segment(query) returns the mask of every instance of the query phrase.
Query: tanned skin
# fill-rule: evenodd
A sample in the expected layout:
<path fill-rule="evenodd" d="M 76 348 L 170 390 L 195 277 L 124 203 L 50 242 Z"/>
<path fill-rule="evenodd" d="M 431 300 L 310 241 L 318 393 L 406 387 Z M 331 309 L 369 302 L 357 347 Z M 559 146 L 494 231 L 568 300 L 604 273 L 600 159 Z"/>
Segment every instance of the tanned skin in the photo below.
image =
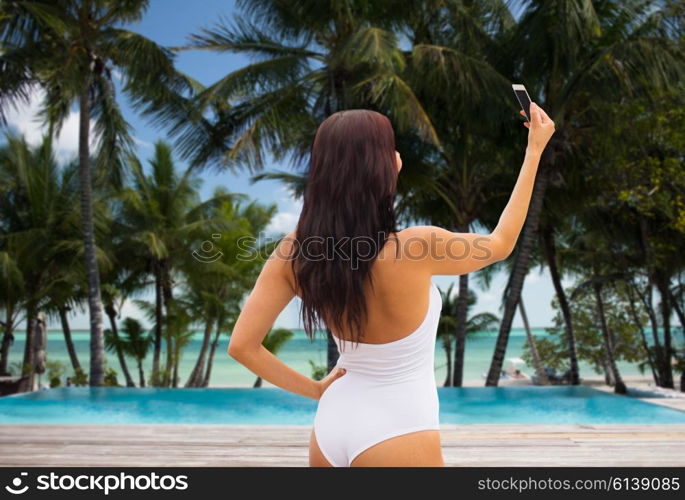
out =
<path fill-rule="evenodd" d="M 489 234 L 457 233 L 435 226 L 413 226 L 397 232 L 397 239 L 389 238 L 371 267 L 375 291 L 367 290 L 367 317 L 364 342 L 373 344 L 391 342 L 410 334 L 420 325 L 426 314 L 431 278 L 436 275 L 457 275 L 473 272 L 507 258 L 514 248 L 525 221 L 542 152 L 554 132 L 554 123 L 540 106 L 531 103 L 531 121 L 523 123 L 529 130 L 528 141 L 522 166 L 515 187 L 495 229 Z M 228 354 L 266 381 L 287 391 L 318 400 L 332 382 L 345 374 L 344 368 L 335 370 L 318 382 L 288 366 L 264 347 L 262 342 L 280 313 L 298 293 L 290 263 L 295 232 L 283 239 L 265 264 L 239 316 L 231 336 Z M 351 466 L 444 466 L 439 431 L 431 430 L 411 433 L 391 438 L 374 445 L 357 456 Z M 310 442 L 310 466 L 331 466 L 322 454 L 312 430 Z M 346 332 L 332 331 L 339 338 L 350 338 Z M 402 167 L 402 159 L 396 153 L 398 174 Z"/>

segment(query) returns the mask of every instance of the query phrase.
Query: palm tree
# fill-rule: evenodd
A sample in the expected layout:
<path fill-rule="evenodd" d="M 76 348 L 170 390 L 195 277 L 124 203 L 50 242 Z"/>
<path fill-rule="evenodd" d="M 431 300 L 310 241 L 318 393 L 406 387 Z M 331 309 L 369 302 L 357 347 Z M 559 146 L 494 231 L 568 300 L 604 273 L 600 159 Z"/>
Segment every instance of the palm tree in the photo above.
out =
<path fill-rule="evenodd" d="M 597 316 L 602 334 L 607 362 L 614 385 L 615 392 L 619 394 L 624 394 L 628 391 L 623 381 L 616 363 L 614 347 L 614 338 L 608 326 L 605 311 L 604 301 L 602 297 L 602 289 L 604 285 L 618 276 L 604 276 L 595 274 L 593 269 L 593 274 L 585 281 L 579 284 L 571 295 L 571 299 L 577 298 L 581 293 L 585 293 L 591 291 L 595 299 L 597 308 Z"/>
<path fill-rule="evenodd" d="M 676 46 L 680 33 L 676 17 L 678 3 L 636 0 L 593 2 L 589 0 L 531 0 L 525 3 L 520 19 L 507 44 L 512 51 L 508 61 L 509 70 L 503 70 L 525 83 L 532 98 L 544 108 L 556 123 L 556 130 L 541 159 L 527 218 L 514 259 L 514 266 L 502 321 L 486 385 L 497 385 L 503 364 L 511 326 L 536 240 L 543 201 L 550 179 L 586 162 L 588 158 L 579 158 L 578 143 L 602 131 L 603 117 L 595 112 L 594 102 L 615 102 L 618 96 L 645 96 L 648 100 L 658 96 L 659 92 L 677 86 L 685 72 L 685 54 Z"/>
<path fill-rule="evenodd" d="M 170 380 L 165 383 L 177 389 L 180 379 L 178 371 L 184 348 L 193 340 L 194 332 L 192 328 L 193 318 L 187 309 L 187 305 L 181 300 L 174 300 L 167 318 L 167 336 L 171 341 L 167 342 L 167 346 L 173 346 L 171 355 L 168 358 L 166 369 L 169 373 Z"/>
<path fill-rule="evenodd" d="M 542 363 L 537 347 L 536 341 L 531 329 L 524 304 L 523 297 L 522 295 L 519 300 L 519 312 L 521 316 L 528 344 L 530 351 L 533 364 L 536 374 L 538 377 L 539 385 L 546 385 L 549 383 L 549 379 Z"/>
<path fill-rule="evenodd" d="M 214 337 L 210 349 L 208 357 L 206 370 L 202 384 L 202 387 L 208 387 L 210 382 L 214 358 L 221 334 L 225 333 L 229 336 L 234 327 L 240 312 L 239 302 L 236 300 L 231 303 L 231 307 L 228 308 L 228 311 L 223 311 L 217 320 Z"/>
<path fill-rule="evenodd" d="M 617 393 L 626 394 L 626 388 L 615 361 L 614 337 L 609 328 L 603 294 L 604 288 L 626 278 L 627 270 L 621 258 L 622 254 L 618 251 L 621 247 L 615 243 L 620 240 L 613 234 L 621 227 L 617 224 L 612 225 L 608 213 L 602 210 L 600 206 L 596 205 L 586 209 L 582 219 L 582 225 L 576 226 L 575 230 L 568 232 L 570 243 L 568 252 L 576 268 L 576 273 L 581 279 L 571 294 L 570 299 L 574 300 L 583 294 L 591 294 L 595 301 L 597 322 L 602 335 L 607 367 Z"/>
<path fill-rule="evenodd" d="M 685 227 L 682 222 L 685 203 L 685 177 L 681 164 L 682 151 L 685 144 L 680 124 L 685 116 L 683 109 L 683 90 L 662 94 L 657 105 L 652 105 L 646 98 L 610 107 L 606 127 L 606 141 L 592 150 L 597 153 L 592 176 L 600 187 L 591 205 L 605 217 L 592 227 L 613 230 L 611 236 L 617 249 L 627 249 L 613 254 L 614 266 L 631 271 L 626 281 L 630 284 L 631 304 L 638 298 L 639 310 L 644 310 L 651 325 L 652 346 L 648 349 L 648 359 L 655 369 L 655 382 L 662 387 L 674 387 L 671 360 L 674 353 L 670 318 L 677 306 L 672 291 L 672 281 L 681 279 L 683 264 L 682 244 Z M 654 306 L 654 289 L 658 292 L 659 304 Z M 632 314 L 638 320 L 637 310 Z"/>
<path fill-rule="evenodd" d="M 437 174 L 435 180 L 443 189 L 431 197 L 411 200 L 408 211 L 414 218 L 443 226 L 459 232 L 470 232 L 482 215 L 483 207 L 502 195 L 500 190 L 493 189 L 494 179 L 500 172 L 500 165 L 508 164 L 492 154 L 509 138 L 497 136 L 502 126 L 515 124 L 515 113 L 506 113 L 511 107 L 509 80 L 495 67 L 502 51 L 498 42 L 515 22 L 504 1 L 465 2 L 449 1 L 416 2 L 407 21 L 411 49 L 406 55 L 408 62 L 408 79 L 433 123 L 439 143 L 435 151 L 425 151 L 425 146 L 420 146 L 416 156 L 427 156 Z M 454 371 L 449 371 L 450 385 L 462 386 L 463 378 L 469 285 L 469 273 L 458 277 L 459 289 L 455 328 L 455 356 Z M 409 158 L 407 163 L 412 164 L 417 158 Z"/>
<path fill-rule="evenodd" d="M 0 376 L 4 376 L 9 375 L 8 366 L 10 349 L 14 339 L 13 333 L 15 326 L 18 322 L 18 316 L 21 310 L 20 306 L 23 293 L 23 279 L 21 271 L 11 253 L 3 250 L 0 253 L 0 299 L 1 303 L 0 310 L 4 311 L 4 317 L 0 322 L 3 332 L 2 343 L 0 349 Z"/>
<path fill-rule="evenodd" d="M 127 386 L 134 387 L 135 383 L 126 363 L 125 353 L 121 345 L 117 320 L 126 301 L 134 295 L 139 293 L 148 288 L 147 274 L 144 268 L 144 261 L 137 259 L 130 259 L 132 243 L 125 232 L 119 212 L 118 191 L 110 189 L 108 208 L 111 222 L 102 247 L 103 252 L 111 263 L 102 273 L 103 282 L 102 291 L 104 310 L 109 320 L 110 328 L 110 336 L 113 337 L 110 348 L 116 353 Z"/>
<path fill-rule="evenodd" d="M 139 387 L 146 387 L 143 364 L 153 340 L 152 335 L 144 332 L 141 323 L 133 318 L 128 317 L 123 319 L 123 325 L 121 329 L 122 335 L 118 340 L 124 352 L 135 360 L 138 368 L 139 382 Z"/>
<path fill-rule="evenodd" d="M 545 207 L 545 211 L 541 215 L 540 228 L 538 232 L 542 257 L 549 271 L 564 322 L 564 328 L 568 350 L 570 377 L 570 384 L 575 385 L 580 384 L 580 372 L 579 368 L 577 343 L 570 304 L 562 283 L 563 276 L 570 270 L 565 264 L 564 245 L 564 236 L 573 231 L 569 226 L 578 222 L 578 218 L 568 215 L 576 213 L 578 207 L 583 207 L 591 205 L 596 194 L 595 190 L 589 188 L 585 173 L 579 169 L 574 169 L 561 176 L 549 180 L 549 196 L 555 202 Z"/>
<path fill-rule="evenodd" d="M 452 366 L 453 362 L 452 349 L 452 343 L 454 339 L 456 327 L 456 312 L 455 303 L 450 300 L 454 284 L 452 282 L 448 287 L 446 291 L 439 290 L 442 297 L 443 306 L 438 326 L 437 337 L 441 342 L 446 356 L 446 378 L 443 384 L 446 387 L 452 386 Z"/>
<path fill-rule="evenodd" d="M 58 293 L 64 282 L 66 273 L 78 256 L 78 248 L 73 244 L 78 235 L 76 216 L 71 210 L 76 200 L 75 180 L 77 171 L 74 164 L 59 168 L 49 137 L 36 147 L 31 148 L 23 138 L 7 135 L 5 148 L 0 149 L 0 250 L 6 254 L 3 271 L 9 278 L 8 283 L 22 281 L 14 289 L 3 292 L 6 305 L 5 339 L 11 339 L 13 327 L 16 323 L 16 310 L 20 307 L 26 310 L 27 330 L 22 373 L 33 376 L 34 355 L 34 336 L 38 312 L 51 307 L 50 297 Z M 4 345 L 6 355 L 10 354 L 7 340 Z"/>
<path fill-rule="evenodd" d="M 271 354 L 276 355 L 293 336 L 293 332 L 287 329 L 281 328 L 277 328 L 268 333 L 262 342 L 264 346 Z M 253 387 L 257 388 L 262 386 L 262 377 L 257 377 Z"/>
<path fill-rule="evenodd" d="M 121 180 L 124 155 L 131 149 L 132 141 L 128 127 L 116 102 L 114 73 L 118 72 L 122 79 L 120 86 L 136 107 L 150 114 L 172 103 L 177 107 L 179 100 L 172 94 L 189 89 L 189 83 L 174 72 L 172 54 L 146 38 L 120 26 L 140 19 L 148 7 L 149 1 L 128 2 L 105 0 L 27 0 L 15 2 L 2 2 L 0 9 L 0 96 L 0 119 L 4 119 L 7 105 L 29 101 L 36 86 L 43 90 L 42 115 L 52 131 L 59 131 L 75 102 L 79 107 L 79 192 L 85 268 L 87 276 L 91 339 L 90 366 L 90 384 L 98 387 L 104 383 L 104 347 L 102 305 L 92 204 L 91 139 L 98 139 L 99 148 L 96 164 L 110 173 L 113 180 Z M 94 138 L 90 134 L 91 119 L 93 123 Z"/>
<path fill-rule="evenodd" d="M 442 341 L 446 353 L 447 361 L 447 377 L 444 383 L 446 387 L 453 385 L 452 382 L 450 367 L 452 363 L 451 348 L 455 331 L 458 331 L 455 324 L 458 320 L 460 299 L 459 296 L 453 296 L 453 288 L 454 284 L 452 282 L 444 292 L 440 290 L 443 303 L 438 331 L 438 336 Z M 499 320 L 496 315 L 488 312 L 479 313 L 472 316 L 468 316 L 468 312 L 477 302 L 477 296 L 473 290 L 469 290 L 469 296 L 467 300 L 467 320 L 464 330 L 466 335 L 492 329 L 496 325 Z"/>
<path fill-rule="evenodd" d="M 200 109 L 213 106 L 217 116 L 210 131 L 193 123 L 185 127 L 179 122 L 181 151 L 198 161 L 215 160 L 239 167 L 258 168 L 263 166 L 263 152 L 269 151 L 278 161 L 292 154 L 295 162 L 305 162 L 318 124 L 329 115 L 341 109 L 366 106 L 386 109 L 402 129 L 418 128 L 424 137 L 435 139 L 433 127 L 413 92 L 400 75 L 405 65 L 394 30 L 409 8 L 402 2 L 368 2 L 360 0 L 348 0 L 339 4 L 314 1 L 288 2 L 281 0 L 238 0 L 238 7 L 244 14 L 235 15 L 232 25 L 223 20 L 190 37 L 188 48 L 245 54 L 257 61 L 225 76 L 199 94 L 196 101 Z"/>
<path fill-rule="evenodd" d="M 264 255 L 269 249 L 253 248 L 255 258 L 247 259 L 241 258 L 246 243 L 252 241 L 256 243 L 259 234 L 263 232 L 276 211 L 276 205 L 265 207 L 254 201 L 244 206 L 237 202 L 226 201 L 215 207 L 210 207 L 206 216 L 226 219 L 231 228 L 221 233 L 219 238 L 213 240 L 211 248 L 206 252 L 195 254 L 183 266 L 183 272 L 186 277 L 184 287 L 187 291 L 183 298 L 195 318 L 202 318 L 204 331 L 203 340 L 197 360 L 185 387 L 202 387 L 205 381 L 212 335 L 219 323 L 219 319 L 227 316 L 250 290 L 264 261 Z M 218 188 L 214 195 L 219 197 L 226 193 Z M 197 243 L 202 247 L 207 241 Z"/>
<path fill-rule="evenodd" d="M 72 367 L 75 372 L 83 370 L 77 354 L 73 339 L 68 316 L 72 310 L 81 308 L 81 304 L 85 301 L 86 296 L 83 292 L 82 284 L 84 281 L 81 273 L 74 272 L 75 262 L 70 266 L 60 265 L 57 272 L 63 273 L 63 279 L 56 284 L 49 296 L 49 301 L 45 308 L 53 314 L 58 316 L 63 334 L 65 339 L 65 343 Z M 75 243 L 80 243 L 80 238 L 77 238 Z"/>
<path fill-rule="evenodd" d="M 570 369 L 571 371 L 570 383 L 577 386 L 580 382 L 579 375 L 578 357 L 576 346 L 576 341 L 570 307 L 564 290 L 562 285 L 561 276 L 557 262 L 555 241 L 554 241 L 553 230 L 551 226 L 546 226 L 542 229 L 541 234 L 544 245 L 545 254 L 555 290 L 563 316 L 569 350 Z"/>
<path fill-rule="evenodd" d="M 137 158 L 130 156 L 129 163 L 133 179 L 132 185 L 121 190 L 120 225 L 128 240 L 126 247 L 130 256 L 135 256 L 146 264 L 145 273 L 152 277 L 155 293 L 154 318 L 154 346 L 151 385 L 170 385 L 173 369 L 174 340 L 169 323 L 172 317 L 174 283 L 178 282 L 177 266 L 191 257 L 194 242 L 206 239 L 208 235 L 220 233 L 230 227 L 231 221 L 218 216 L 206 217 L 208 208 L 239 198 L 236 194 L 224 193 L 201 202 L 198 193 L 201 181 L 195 170 L 187 169 L 179 175 L 169 146 L 160 141 L 155 144 L 155 153 L 150 161 L 151 173 L 146 174 Z M 160 360 L 163 338 L 166 343 L 166 367 L 162 370 Z"/>
<path fill-rule="evenodd" d="M 264 258 L 271 253 L 279 241 L 268 241 L 262 244 L 256 236 L 264 230 L 275 213 L 275 206 L 265 207 L 255 202 L 244 205 L 224 203 L 218 210 L 221 215 L 229 220 L 237 219 L 245 237 L 239 239 L 221 238 L 217 247 L 223 255 L 222 259 L 230 265 L 231 275 L 230 286 L 216 287 L 216 280 L 202 280 L 202 284 L 198 284 L 197 288 L 205 297 L 209 296 L 210 300 L 222 300 L 222 307 L 216 309 L 214 336 L 210 346 L 201 387 L 208 387 L 210 382 L 214 357 L 222 333 L 230 336 L 241 310 L 241 302 L 252 287 L 262 267 Z M 190 287 L 196 281 L 200 281 L 203 274 L 195 271 L 186 272 L 188 278 L 187 283 Z M 238 241 L 241 242 L 241 253 L 235 252 Z M 246 251 L 250 252 L 247 256 L 242 253 Z M 210 289 L 203 291 L 206 286 Z"/>
<path fill-rule="evenodd" d="M 199 113 L 210 108 L 216 118 L 211 124 L 203 119 L 188 122 L 183 116 L 175 122 L 175 131 L 180 134 L 178 144 L 182 153 L 199 165 L 210 161 L 253 171 L 261 169 L 264 163 L 264 153 L 269 152 L 277 162 L 289 157 L 295 165 L 305 166 L 318 123 L 334 112 L 347 108 L 362 107 L 382 110 L 392 118 L 400 131 L 416 129 L 421 137 L 430 141 L 437 141 L 433 127 L 418 99 L 402 76 L 406 63 L 394 31 L 406 16 L 411 6 L 404 2 L 369 2 L 358 0 L 336 2 L 265 0 L 253 1 L 241 0 L 237 3 L 245 16 L 237 15 L 232 25 L 222 21 L 191 36 L 189 48 L 244 54 L 257 59 L 254 63 L 226 75 L 198 95 L 197 106 Z M 329 369 L 336 363 L 338 353 L 331 332 L 327 329 Z"/>

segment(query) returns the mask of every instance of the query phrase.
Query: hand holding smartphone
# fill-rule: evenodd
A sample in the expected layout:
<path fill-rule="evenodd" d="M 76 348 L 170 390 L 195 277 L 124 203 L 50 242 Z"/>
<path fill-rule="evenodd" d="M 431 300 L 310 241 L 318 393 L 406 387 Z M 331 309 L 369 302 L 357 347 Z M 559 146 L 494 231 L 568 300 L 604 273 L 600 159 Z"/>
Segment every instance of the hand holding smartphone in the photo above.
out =
<path fill-rule="evenodd" d="M 521 106 L 524 111 L 526 117 L 529 122 L 531 121 L 530 106 L 531 100 L 524 85 L 520 84 L 512 84 L 513 90 Z"/>
<path fill-rule="evenodd" d="M 520 84 L 513 84 L 512 87 L 519 102 L 528 121 L 524 124 L 529 130 L 528 145 L 532 148 L 541 152 L 545 147 L 555 130 L 555 124 L 543 109 L 536 105 L 531 108 L 531 100 L 524 86 Z"/>

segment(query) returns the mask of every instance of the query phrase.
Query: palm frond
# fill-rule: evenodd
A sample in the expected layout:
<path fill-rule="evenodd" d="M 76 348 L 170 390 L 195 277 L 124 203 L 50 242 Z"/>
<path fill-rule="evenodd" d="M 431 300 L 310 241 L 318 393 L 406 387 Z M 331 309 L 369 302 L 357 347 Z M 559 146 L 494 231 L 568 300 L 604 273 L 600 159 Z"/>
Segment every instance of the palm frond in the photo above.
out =
<path fill-rule="evenodd" d="M 95 96 L 93 100 L 92 114 L 98 149 L 96 160 L 96 166 L 101 172 L 105 172 L 108 180 L 114 188 L 119 188 L 123 185 L 124 169 L 126 162 L 126 158 L 132 154 L 134 145 L 130 132 L 130 128 L 116 102 L 115 89 L 109 75 L 95 74 L 93 87 Z"/>
<path fill-rule="evenodd" d="M 279 181 L 287 186 L 292 192 L 297 199 L 303 195 L 306 186 L 307 176 L 299 174 L 283 171 L 272 171 L 270 172 L 265 172 L 253 175 L 250 179 L 251 183 L 267 180 L 274 180 Z"/>
<path fill-rule="evenodd" d="M 189 37 L 191 44 L 184 49 L 190 48 L 216 51 L 239 52 L 246 55 L 260 58 L 287 57 L 307 58 L 312 57 L 322 59 L 323 55 L 316 51 L 308 49 L 309 39 L 302 39 L 299 44 L 293 44 L 291 39 L 286 40 L 274 38 L 272 33 L 260 29 L 253 23 L 248 21 L 239 15 L 235 15 L 232 23 L 222 16 L 212 28 L 202 28 L 199 34 L 194 34 Z"/>

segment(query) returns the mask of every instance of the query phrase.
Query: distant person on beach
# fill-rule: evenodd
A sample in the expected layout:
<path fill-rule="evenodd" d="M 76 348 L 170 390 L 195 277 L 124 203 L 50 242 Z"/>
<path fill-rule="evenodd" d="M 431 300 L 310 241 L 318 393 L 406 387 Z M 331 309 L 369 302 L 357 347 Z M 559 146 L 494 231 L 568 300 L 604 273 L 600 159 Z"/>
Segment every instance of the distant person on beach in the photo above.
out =
<path fill-rule="evenodd" d="M 473 272 L 507 258 L 515 246 L 526 217 L 541 155 L 556 127 L 544 110 L 532 103 L 527 144 L 517 182 L 496 227 L 490 234 L 460 233 L 435 226 L 416 226 L 396 229 L 395 196 L 402 160 L 395 148 L 395 135 L 389 118 L 377 112 L 358 108 L 334 113 L 320 124 L 314 139 L 301 214 L 295 231 L 287 235 L 271 254 L 243 308 L 232 332 L 228 353 L 260 377 L 278 387 L 319 401 L 310 438 L 310 466 L 444 466 L 439 431 L 439 400 L 434 374 L 435 341 L 442 305 L 441 296 L 431 277 L 438 275 L 455 276 Z M 337 366 L 319 382 L 289 367 L 265 348 L 262 342 L 280 313 L 295 296 L 301 298 L 301 317 L 306 334 L 311 338 L 325 326 L 329 328 L 340 353 Z"/>

